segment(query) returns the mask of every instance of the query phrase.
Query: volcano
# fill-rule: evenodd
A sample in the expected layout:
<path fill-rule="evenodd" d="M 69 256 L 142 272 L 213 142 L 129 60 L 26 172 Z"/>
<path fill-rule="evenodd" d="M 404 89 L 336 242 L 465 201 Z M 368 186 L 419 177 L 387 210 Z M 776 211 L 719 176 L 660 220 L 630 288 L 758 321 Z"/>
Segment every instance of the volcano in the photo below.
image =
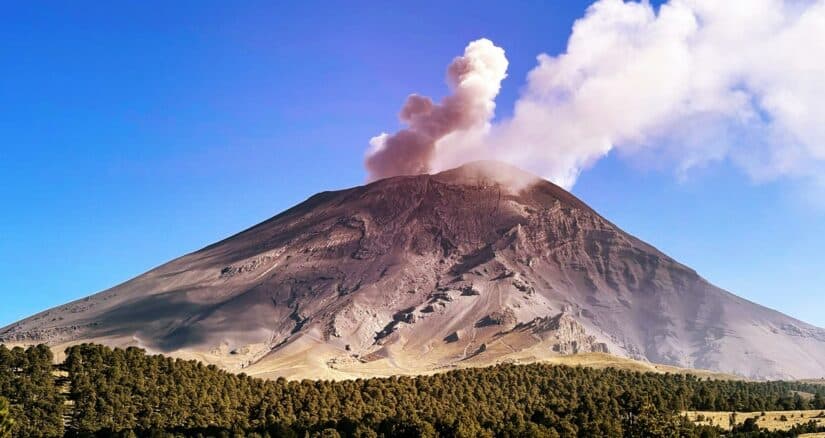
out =
<path fill-rule="evenodd" d="M 170 262 L 104 292 L 37 314 L 0 330 L 0 340 L 9 343 L 44 343 L 59 347 L 88 341 L 114 346 L 138 346 L 155 353 L 198 359 L 235 371 L 264 376 L 326 378 L 430 372 L 470 364 L 489 364 L 597 352 L 653 363 L 711 370 L 754 378 L 809 378 L 825 376 L 825 331 L 716 288 L 692 270 L 617 227 L 559 186 L 498 162 L 477 162 L 437 174 L 395 177 L 345 190 L 320 193 L 264 222 L 224 240 Z"/>

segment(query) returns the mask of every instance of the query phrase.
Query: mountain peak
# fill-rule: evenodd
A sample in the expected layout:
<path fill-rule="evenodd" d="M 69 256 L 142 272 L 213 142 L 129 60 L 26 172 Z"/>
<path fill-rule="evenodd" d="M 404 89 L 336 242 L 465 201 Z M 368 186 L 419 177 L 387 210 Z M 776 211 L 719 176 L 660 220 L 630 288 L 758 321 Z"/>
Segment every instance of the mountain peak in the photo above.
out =
<path fill-rule="evenodd" d="M 446 170 L 435 174 L 435 176 L 446 179 L 453 178 L 479 179 L 492 180 L 504 184 L 508 184 L 517 183 L 521 186 L 542 181 L 540 177 L 504 162 L 491 160 L 478 160 L 469 162 L 455 168 Z"/>
<path fill-rule="evenodd" d="M 499 162 L 479 161 L 436 174 L 389 178 L 347 190 L 321 193 L 257 226 L 157 268 L 109 290 L 39 314 L 0 330 L 0 341 L 41 342 L 59 345 L 93 341 L 115 346 L 137 345 L 154 352 L 204 360 L 231 369 L 267 376 L 330 378 L 431 371 L 462 365 L 539 359 L 565 353 L 600 352 L 671 365 L 702 368 L 760 378 L 817 377 L 825 367 L 825 332 L 720 290 L 686 267 L 619 229 L 565 190 L 534 175 Z"/>

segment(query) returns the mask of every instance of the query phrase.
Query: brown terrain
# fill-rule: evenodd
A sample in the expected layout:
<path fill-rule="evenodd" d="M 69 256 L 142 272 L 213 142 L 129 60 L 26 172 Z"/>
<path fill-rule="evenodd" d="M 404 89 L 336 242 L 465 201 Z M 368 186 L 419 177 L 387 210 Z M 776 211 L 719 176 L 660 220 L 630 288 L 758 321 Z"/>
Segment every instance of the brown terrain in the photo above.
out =
<path fill-rule="evenodd" d="M 756 419 L 756 423 L 760 428 L 772 431 L 779 430 L 787 430 L 800 425 L 814 422 L 821 426 L 825 426 L 825 411 L 819 410 L 791 410 L 787 411 L 747 412 L 701 411 L 691 411 L 683 413 L 688 419 L 697 424 L 717 426 L 729 431 L 735 425 L 740 425 L 750 418 Z M 802 434 L 805 437 L 820 437 L 824 434 Z"/>
<path fill-rule="evenodd" d="M 551 183 L 501 163 L 479 162 L 437 174 L 390 178 L 356 188 L 320 194 L 246 231 L 170 262 L 104 292 L 38 314 L 0 330 L 0 341 L 11 343 L 45 342 L 58 348 L 80 342 L 96 342 L 114 346 L 139 346 L 153 352 L 211 362 L 228 369 L 266 377 L 329 378 L 425 373 L 457 367 L 550 359 L 563 364 L 567 355 L 587 361 L 604 362 L 605 353 L 647 363 L 704 369 L 754 378 L 820 378 L 825 376 L 825 331 L 716 288 L 687 267 L 618 228 L 569 193 Z"/>

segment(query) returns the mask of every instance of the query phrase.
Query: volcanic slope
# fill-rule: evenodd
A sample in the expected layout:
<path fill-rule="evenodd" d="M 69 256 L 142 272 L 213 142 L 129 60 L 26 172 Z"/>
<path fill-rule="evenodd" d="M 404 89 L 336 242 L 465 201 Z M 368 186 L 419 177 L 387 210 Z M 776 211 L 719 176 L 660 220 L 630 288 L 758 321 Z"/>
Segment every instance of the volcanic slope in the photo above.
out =
<path fill-rule="evenodd" d="M 546 181 L 501 163 L 477 162 L 438 174 L 397 177 L 346 190 L 322 193 L 246 231 L 161 266 L 106 291 L 38 314 L 0 330 L 0 340 L 15 343 L 45 342 L 57 347 L 83 342 L 98 342 L 113 346 L 139 346 L 153 352 L 203 360 L 236 371 L 265 376 L 334 378 L 431 372 L 452 367 L 535 360 L 576 353 L 600 352 L 660 364 L 705 369 L 755 378 L 818 378 L 825 375 L 825 331 L 728 293 L 708 283 L 695 272 L 613 225 L 571 194 Z"/>

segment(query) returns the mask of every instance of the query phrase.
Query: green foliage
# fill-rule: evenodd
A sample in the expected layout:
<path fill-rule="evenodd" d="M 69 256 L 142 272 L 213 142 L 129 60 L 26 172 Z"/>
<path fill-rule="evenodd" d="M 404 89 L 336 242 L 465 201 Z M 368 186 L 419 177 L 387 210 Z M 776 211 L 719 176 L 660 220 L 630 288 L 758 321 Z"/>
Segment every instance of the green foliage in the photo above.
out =
<path fill-rule="evenodd" d="M 214 366 L 146 354 L 138 348 L 114 349 L 86 344 L 69 348 L 62 369 L 68 373 L 68 394 L 73 405 L 66 434 L 72 436 L 106 436 L 323 437 L 620 437 L 717 437 L 723 432 L 716 427 L 695 425 L 679 415 L 682 410 L 750 411 L 777 410 L 800 403 L 795 395 L 804 391 L 822 396 L 823 387 L 789 382 L 756 383 L 704 380 L 692 376 L 544 365 L 501 365 L 484 369 L 464 369 L 430 376 L 363 379 L 348 381 L 267 381 L 223 372 Z M 792 436 L 759 431 L 754 423 L 727 436 Z M 20 371 L 12 367 L 14 379 L 22 379 Z M 59 436 L 61 431 L 53 428 L 46 436 Z M 38 420 L 21 415 L 28 424 Z M 32 436 L 18 431 L 14 436 Z"/>
<path fill-rule="evenodd" d="M 14 423 L 11 427 L 11 435 L 23 437 L 48 437 L 61 436 L 63 432 L 63 399 L 60 395 L 53 372 L 53 355 L 47 346 L 38 346 L 25 349 L 18 347 L 10 350 L 0 344 L 0 396 L 7 398 L 10 404 L 9 413 Z"/>
<path fill-rule="evenodd" d="M 9 409 L 10 409 L 8 401 L 4 398 L 0 397 L 0 438 L 6 438 L 11 436 L 11 429 L 14 423 L 13 419 L 11 417 Z"/>
<path fill-rule="evenodd" d="M 811 403 L 811 407 L 814 409 L 825 409 L 825 392 L 819 392 L 816 393 Z"/>

